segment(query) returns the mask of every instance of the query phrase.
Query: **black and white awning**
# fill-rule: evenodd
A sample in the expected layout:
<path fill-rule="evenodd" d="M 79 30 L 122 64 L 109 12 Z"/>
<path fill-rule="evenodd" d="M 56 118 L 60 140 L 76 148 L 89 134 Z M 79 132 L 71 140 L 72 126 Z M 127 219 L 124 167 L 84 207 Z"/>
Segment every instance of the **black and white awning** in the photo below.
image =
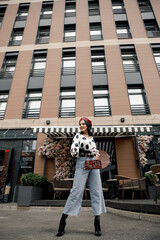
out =
<path fill-rule="evenodd" d="M 148 134 L 151 132 L 152 126 L 93 126 L 92 129 L 93 136 L 113 136 L 117 137 L 122 136 L 131 136 L 140 134 L 144 134 L 144 133 Z M 35 127 L 31 127 L 34 133 L 44 133 L 47 135 L 49 135 L 55 137 L 72 137 L 77 133 L 79 132 L 79 127 L 75 126 L 33 126 Z"/>

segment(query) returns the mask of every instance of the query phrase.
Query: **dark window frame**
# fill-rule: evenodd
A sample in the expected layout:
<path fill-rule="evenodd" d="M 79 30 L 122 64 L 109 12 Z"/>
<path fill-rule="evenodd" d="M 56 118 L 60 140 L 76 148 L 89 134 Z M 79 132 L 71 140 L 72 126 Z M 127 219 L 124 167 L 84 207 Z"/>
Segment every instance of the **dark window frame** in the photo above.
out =
<path fill-rule="evenodd" d="M 29 91 L 26 93 L 26 97 L 25 98 L 23 110 L 22 117 L 24 119 L 28 118 L 31 119 L 36 119 L 40 117 L 40 115 L 41 105 L 40 108 L 30 108 L 30 103 L 36 101 L 34 102 L 38 102 L 40 101 L 41 103 L 42 97 L 42 91 L 35 90 L 33 91 Z M 41 96 L 30 96 L 30 94 L 41 94 Z"/>
<path fill-rule="evenodd" d="M 60 118 L 75 117 L 76 110 L 76 95 L 75 88 L 61 88 L 60 90 L 59 105 L 59 110 L 58 117 Z M 63 100 L 74 100 L 74 104 L 75 106 L 73 107 L 62 107 L 62 104 Z M 74 94 L 66 95 L 68 94 L 64 95 L 62 94 L 65 93 L 72 93 Z"/>

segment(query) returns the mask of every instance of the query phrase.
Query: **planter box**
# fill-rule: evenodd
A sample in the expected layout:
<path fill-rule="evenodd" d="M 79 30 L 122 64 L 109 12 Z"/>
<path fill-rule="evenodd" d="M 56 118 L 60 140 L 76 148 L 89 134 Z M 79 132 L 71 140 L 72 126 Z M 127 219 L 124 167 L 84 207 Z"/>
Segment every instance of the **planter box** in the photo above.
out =
<path fill-rule="evenodd" d="M 148 191 L 150 199 L 155 199 L 155 191 L 154 186 L 148 186 Z M 156 187 L 157 191 L 157 199 L 160 199 L 160 186 L 158 186 Z"/>
<path fill-rule="evenodd" d="M 18 191 L 18 200 L 17 202 L 18 206 L 28 206 L 30 205 L 32 201 L 37 200 L 42 200 L 43 198 L 43 188 L 39 187 L 29 186 L 19 186 Z"/>

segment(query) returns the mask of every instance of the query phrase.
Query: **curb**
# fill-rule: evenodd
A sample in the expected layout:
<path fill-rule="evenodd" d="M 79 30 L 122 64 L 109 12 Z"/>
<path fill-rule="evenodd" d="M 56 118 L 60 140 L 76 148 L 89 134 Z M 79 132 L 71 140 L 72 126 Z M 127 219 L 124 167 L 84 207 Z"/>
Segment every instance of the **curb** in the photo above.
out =
<path fill-rule="evenodd" d="M 150 214 L 145 213 L 141 213 L 130 211 L 121 210 L 113 208 L 107 207 L 107 211 L 110 213 L 117 215 L 123 216 L 134 219 L 139 220 L 148 221 L 153 222 L 160 223 L 160 215 Z"/>
<path fill-rule="evenodd" d="M 160 223 L 160 215 L 150 214 L 145 213 L 141 213 L 130 211 L 121 210 L 109 207 L 106 207 L 107 211 L 108 212 L 112 214 L 113 214 L 130 218 L 138 220 L 148 221 L 158 223 Z M 58 210 L 63 207 L 37 207 L 39 206 L 35 207 L 30 206 L 28 207 L 18 207 L 16 203 L 10 203 L 12 204 L 6 203 L 8 204 L 0 204 L 0 209 L 3 210 L 26 210 L 33 211 L 31 210 L 49 211 Z M 83 207 L 82 209 L 85 211 L 90 207 Z"/>

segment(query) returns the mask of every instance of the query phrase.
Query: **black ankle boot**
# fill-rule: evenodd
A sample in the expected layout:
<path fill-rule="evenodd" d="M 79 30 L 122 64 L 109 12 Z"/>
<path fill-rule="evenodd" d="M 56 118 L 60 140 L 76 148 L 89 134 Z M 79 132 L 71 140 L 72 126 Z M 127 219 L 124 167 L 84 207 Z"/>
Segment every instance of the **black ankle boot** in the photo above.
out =
<path fill-rule="evenodd" d="M 95 216 L 94 224 L 95 228 L 95 235 L 97 236 L 101 236 L 101 232 L 100 221 L 100 216 Z"/>
<path fill-rule="evenodd" d="M 65 231 L 64 231 L 66 224 L 66 220 L 68 216 L 69 215 L 63 214 L 62 215 L 59 226 L 58 233 L 55 235 L 58 237 L 63 236 Z"/>

